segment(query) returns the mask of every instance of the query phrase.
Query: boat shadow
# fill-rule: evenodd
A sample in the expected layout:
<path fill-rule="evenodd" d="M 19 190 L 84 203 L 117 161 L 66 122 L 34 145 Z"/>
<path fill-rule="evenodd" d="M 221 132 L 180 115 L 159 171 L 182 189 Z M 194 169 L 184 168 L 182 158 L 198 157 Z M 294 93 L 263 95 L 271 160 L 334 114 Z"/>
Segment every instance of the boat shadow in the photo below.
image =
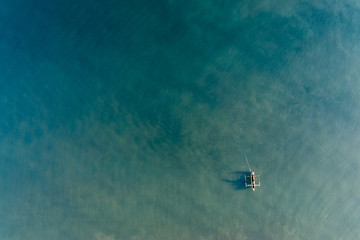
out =
<path fill-rule="evenodd" d="M 236 171 L 234 172 L 229 173 L 227 178 L 223 178 L 222 180 L 227 183 L 231 185 L 234 189 L 235 190 L 244 190 L 248 188 L 245 185 L 245 175 L 249 175 L 252 173 L 248 171 Z"/>

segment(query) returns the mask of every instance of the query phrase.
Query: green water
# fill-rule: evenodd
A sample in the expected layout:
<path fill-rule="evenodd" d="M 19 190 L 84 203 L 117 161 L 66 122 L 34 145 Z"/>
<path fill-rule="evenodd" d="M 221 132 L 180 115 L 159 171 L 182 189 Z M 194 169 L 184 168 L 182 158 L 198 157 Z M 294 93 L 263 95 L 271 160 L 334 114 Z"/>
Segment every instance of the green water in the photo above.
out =
<path fill-rule="evenodd" d="M 0 3 L 0 173 L 0 239 L 88 239 L 101 240 L 130 239 L 356 239 L 360 234 L 360 130 L 360 47 L 360 5 L 355 1 L 259 1 L 160 1 L 151 3 L 139 0 L 123 2 L 111 1 L 5 1 Z M 244 188 L 243 177 L 249 170 L 243 154 L 248 156 L 251 169 L 261 176 L 261 186 L 254 192 Z"/>

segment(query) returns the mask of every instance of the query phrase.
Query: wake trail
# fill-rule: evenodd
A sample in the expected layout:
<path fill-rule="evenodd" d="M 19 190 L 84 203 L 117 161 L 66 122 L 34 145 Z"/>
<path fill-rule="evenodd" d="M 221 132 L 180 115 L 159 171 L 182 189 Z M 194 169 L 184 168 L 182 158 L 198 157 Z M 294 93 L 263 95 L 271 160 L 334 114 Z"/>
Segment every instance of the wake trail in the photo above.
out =
<path fill-rule="evenodd" d="M 244 153 L 245 159 L 246 161 L 250 172 L 252 172 L 250 167 L 245 151 Z"/>

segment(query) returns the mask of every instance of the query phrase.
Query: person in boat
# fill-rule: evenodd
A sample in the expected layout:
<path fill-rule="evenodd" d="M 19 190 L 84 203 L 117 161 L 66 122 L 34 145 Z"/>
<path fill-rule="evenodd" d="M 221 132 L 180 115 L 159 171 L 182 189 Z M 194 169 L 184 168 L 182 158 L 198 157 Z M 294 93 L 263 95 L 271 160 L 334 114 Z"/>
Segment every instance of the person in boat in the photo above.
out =
<path fill-rule="evenodd" d="M 251 183 L 253 188 L 255 188 L 255 181 L 254 172 L 251 172 Z"/>

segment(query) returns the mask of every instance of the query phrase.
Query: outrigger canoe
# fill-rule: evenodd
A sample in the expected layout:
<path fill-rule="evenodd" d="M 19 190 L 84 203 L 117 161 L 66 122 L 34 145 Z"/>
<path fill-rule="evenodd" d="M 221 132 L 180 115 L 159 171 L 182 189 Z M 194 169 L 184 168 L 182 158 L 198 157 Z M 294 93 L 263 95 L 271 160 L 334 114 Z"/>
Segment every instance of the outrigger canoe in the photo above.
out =
<path fill-rule="evenodd" d="M 252 171 L 250 175 L 245 175 L 245 187 L 252 187 L 252 190 L 255 191 L 255 187 L 260 187 L 260 175 L 255 175 L 254 171 L 253 173 Z"/>

